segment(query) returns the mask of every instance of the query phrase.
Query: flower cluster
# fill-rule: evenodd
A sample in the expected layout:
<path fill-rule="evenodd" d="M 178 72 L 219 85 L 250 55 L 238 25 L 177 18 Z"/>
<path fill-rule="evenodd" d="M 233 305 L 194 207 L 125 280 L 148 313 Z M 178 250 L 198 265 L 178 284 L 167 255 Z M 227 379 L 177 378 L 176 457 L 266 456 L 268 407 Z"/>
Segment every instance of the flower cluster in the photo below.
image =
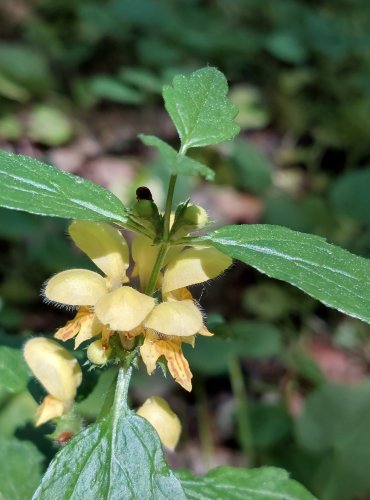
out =
<path fill-rule="evenodd" d="M 155 245 L 151 239 L 141 234 L 136 234 L 132 242 L 132 257 L 134 264 L 132 272 L 128 273 L 130 266 L 129 247 L 121 232 L 109 224 L 101 222 L 73 221 L 69 228 L 69 233 L 73 241 L 95 264 L 101 273 L 83 269 L 71 269 L 58 273 L 47 282 L 44 293 L 46 299 L 54 303 L 78 308 L 75 317 L 55 333 L 55 338 L 64 341 L 74 338 L 76 349 L 81 343 L 95 338 L 94 342 L 90 343 L 87 354 L 91 362 L 104 365 L 111 352 L 111 336 L 118 335 L 123 346 L 136 345 L 140 337 L 140 354 L 149 375 L 155 370 L 157 362 L 162 356 L 166 359 L 168 369 L 175 381 L 188 391 L 192 388 L 192 373 L 182 351 L 182 342 L 194 345 L 196 335 L 213 335 L 206 329 L 201 311 L 188 289 L 192 285 L 201 283 L 220 275 L 231 263 L 231 259 L 214 248 L 208 247 L 188 247 L 179 245 L 169 246 L 155 284 L 153 296 L 144 293 L 151 277 L 153 268 L 158 257 L 159 245 Z M 135 289 L 132 283 L 138 283 Z"/>

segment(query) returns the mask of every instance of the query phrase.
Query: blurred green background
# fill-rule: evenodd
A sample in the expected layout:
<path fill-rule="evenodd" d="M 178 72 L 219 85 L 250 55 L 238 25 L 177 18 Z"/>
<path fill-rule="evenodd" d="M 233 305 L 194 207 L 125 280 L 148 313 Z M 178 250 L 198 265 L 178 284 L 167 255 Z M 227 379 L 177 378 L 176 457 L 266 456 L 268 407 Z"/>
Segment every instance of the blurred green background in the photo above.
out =
<path fill-rule="evenodd" d="M 239 108 L 240 136 L 233 142 L 193 153 L 217 171 L 214 185 L 185 177 L 176 190 L 177 201 L 187 197 L 204 206 L 218 225 L 237 223 L 269 223 L 319 235 L 360 255 L 370 258 L 370 2 L 364 0 L 99 0 L 1 0 L 0 9 L 0 148 L 31 155 L 106 186 L 128 204 L 133 203 L 136 186 L 149 185 L 158 204 L 162 204 L 169 175 L 137 138 L 138 132 L 154 133 L 176 146 L 176 133 L 164 111 L 160 89 L 178 73 L 186 74 L 205 65 L 216 65 L 230 81 L 230 96 Z M 149 379 L 142 370 L 136 373 L 132 394 L 133 406 L 153 394 L 165 396 L 184 423 L 183 439 L 176 453 L 167 457 L 173 466 L 189 467 L 199 473 L 219 464 L 254 465 L 273 464 L 285 468 L 322 500 L 370 499 L 370 327 L 321 305 L 291 287 L 265 277 L 242 265 L 234 265 L 223 278 L 195 291 L 208 315 L 209 328 L 217 334 L 214 339 L 199 338 L 195 349 L 186 351 L 195 375 L 193 394 L 187 395 L 158 372 Z M 44 304 L 39 292 L 43 282 L 56 271 L 89 264 L 66 239 L 66 222 L 0 210 L 0 447 L 0 474 L 14 482 L 18 490 L 5 492 L 5 499 L 28 498 L 37 485 L 43 469 L 60 445 L 51 425 L 35 430 L 31 423 L 42 389 L 30 379 L 19 350 L 29 334 L 51 334 L 71 316 Z M 87 372 L 77 408 L 85 423 L 95 420 L 113 372 L 108 368 L 98 382 L 97 372 Z M 19 375 L 10 392 L 1 388 L 9 364 L 19 366 Z"/>

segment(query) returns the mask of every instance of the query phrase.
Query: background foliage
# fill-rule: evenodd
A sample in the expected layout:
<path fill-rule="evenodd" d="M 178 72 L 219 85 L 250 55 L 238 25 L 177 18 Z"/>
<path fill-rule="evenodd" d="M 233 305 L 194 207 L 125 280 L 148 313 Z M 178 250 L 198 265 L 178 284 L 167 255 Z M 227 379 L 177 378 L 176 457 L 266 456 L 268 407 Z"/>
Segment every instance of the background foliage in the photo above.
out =
<path fill-rule="evenodd" d="M 136 185 L 147 184 L 160 204 L 167 181 L 166 172 L 136 137 L 139 132 L 155 133 L 176 145 L 175 133 L 162 112 L 161 89 L 176 73 L 188 73 L 207 64 L 218 66 L 230 80 L 232 98 L 240 110 L 238 120 L 244 131 L 235 142 L 192 154 L 193 159 L 209 164 L 217 172 L 213 187 L 186 177 L 175 194 L 178 199 L 188 196 L 206 207 L 213 219 L 228 224 L 265 222 L 319 235 L 364 257 L 370 257 L 369 147 L 370 121 L 370 4 L 365 0 L 318 1 L 290 0 L 217 0 L 210 2 L 190 0 L 26 1 L 19 0 L 0 3 L 0 147 L 34 156 L 108 187 L 127 203 L 133 200 Z M 363 323 L 326 308 L 291 287 L 266 278 L 249 268 L 236 265 L 220 280 L 197 291 L 208 314 L 209 328 L 218 335 L 212 342 L 199 338 L 196 349 L 186 353 L 195 372 L 195 395 L 186 397 L 158 374 L 148 380 L 141 371 L 135 374 L 133 402 L 138 405 L 152 392 L 165 395 L 185 423 L 184 440 L 177 453 L 168 457 L 171 464 L 205 473 L 209 465 L 272 465 L 282 467 L 320 498 L 332 500 L 365 496 L 370 490 L 369 470 L 369 328 Z M 38 291 L 46 278 L 64 268 L 90 265 L 66 240 L 64 222 L 2 210 L 0 220 L 1 255 L 0 314 L 0 424 L 4 453 L 0 470 L 1 494 L 6 498 L 28 498 L 36 488 L 44 468 L 60 445 L 51 426 L 35 430 L 31 424 L 36 404 L 26 387 L 39 402 L 41 390 L 29 377 L 20 355 L 20 347 L 29 334 L 49 334 L 69 317 L 64 311 L 53 311 L 41 301 Z M 101 398 L 112 376 L 108 369 L 99 380 L 92 371 L 80 394 L 79 410 L 86 422 L 93 422 L 100 411 Z M 28 468 L 18 466 L 16 477 L 10 464 L 22 460 L 33 464 L 34 475 L 26 475 Z M 193 458 L 201 450 L 201 463 Z"/>

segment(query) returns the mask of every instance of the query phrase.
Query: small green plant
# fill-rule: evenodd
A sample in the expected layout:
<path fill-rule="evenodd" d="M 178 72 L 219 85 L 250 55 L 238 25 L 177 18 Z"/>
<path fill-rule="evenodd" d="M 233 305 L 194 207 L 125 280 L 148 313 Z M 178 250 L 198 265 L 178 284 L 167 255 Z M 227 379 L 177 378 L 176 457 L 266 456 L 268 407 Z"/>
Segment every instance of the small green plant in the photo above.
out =
<path fill-rule="evenodd" d="M 166 402 L 153 395 L 136 413 L 129 407 L 128 394 L 132 371 L 143 361 L 150 376 L 158 365 L 188 392 L 192 390 L 192 372 L 181 347 L 184 342 L 196 347 L 196 335 L 203 335 L 210 344 L 213 340 L 198 306 L 187 287 L 218 277 L 237 259 L 270 276 L 292 284 L 328 306 L 370 323 L 370 262 L 328 243 L 322 238 L 271 225 L 249 225 L 227 226 L 212 231 L 205 210 L 187 200 L 173 208 L 173 196 L 178 176 L 199 175 L 210 181 L 214 178 L 214 170 L 186 155 L 191 148 L 204 147 L 233 139 L 240 130 L 234 121 L 237 111 L 227 97 L 227 83 L 224 75 L 214 68 L 208 66 L 189 75 L 175 77 L 171 86 L 164 87 L 163 94 L 166 108 L 179 134 L 180 144 L 178 151 L 157 137 L 141 135 L 142 142 L 156 148 L 162 161 L 171 172 L 164 213 L 160 212 L 147 187 L 138 187 L 136 203 L 128 209 L 111 193 L 91 182 L 58 170 L 31 158 L 0 151 L 0 206 L 42 215 L 73 219 L 68 229 L 72 240 L 94 263 L 100 272 L 83 269 L 69 269 L 54 275 L 42 290 L 48 301 L 77 309 L 75 317 L 55 333 L 55 338 L 63 342 L 74 338 L 75 346 L 88 345 L 86 352 L 87 363 L 97 371 L 109 365 L 116 367 L 116 373 L 96 422 L 82 428 L 73 404 L 83 377 L 78 360 L 58 342 L 44 337 L 30 338 L 24 346 L 24 359 L 47 393 L 37 411 L 37 425 L 55 419 L 61 435 L 74 435 L 53 459 L 34 495 L 35 499 L 102 498 L 106 499 L 231 498 L 287 498 L 307 500 L 314 497 L 282 470 L 272 467 L 249 469 L 223 467 L 213 470 L 203 477 L 195 477 L 190 472 L 169 470 L 160 443 L 173 450 L 180 436 L 181 424 Z M 11 389 L 22 382 L 22 363 L 18 360 L 10 366 L 4 383 Z M 130 247 L 121 233 L 122 229 L 134 233 Z M 130 271 L 130 255 L 135 267 Z"/>

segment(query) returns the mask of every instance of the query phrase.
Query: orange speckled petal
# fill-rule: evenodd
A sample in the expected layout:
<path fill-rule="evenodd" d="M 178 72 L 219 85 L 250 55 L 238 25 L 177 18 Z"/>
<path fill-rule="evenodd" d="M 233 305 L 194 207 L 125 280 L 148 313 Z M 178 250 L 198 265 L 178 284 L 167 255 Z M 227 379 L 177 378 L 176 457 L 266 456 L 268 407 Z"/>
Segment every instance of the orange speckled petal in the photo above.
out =
<path fill-rule="evenodd" d="M 168 364 L 168 368 L 173 378 L 185 389 L 190 392 L 192 388 L 191 380 L 192 376 L 188 363 L 182 352 L 181 345 L 183 339 L 164 340 L 160 339 L 156 334 L 147 329 L 145 336 L 145 340 L 140 350 L 144 364 L 145 363 L 149 375 L 154 371 L 157 361 L 160 356 L 164 356 L 166 359 Z"/>
<path fill-rule="evenodd" d="M 75 349 L 78 348 L 81 343 L 92 338 L 100 333 L 102 326 L 96 317 L 95 313 L 87 307 L 80 307 L 76 316 L 63 327 L 57 330 L 54 337 L 60 340 L 65 341 L 75 337 Z"/>
<path fill-rule="evenodd" d="M 174 380 L 186 390 L 190 392 L 192 389 L 192 385 L 191 380 L 193 376 L 191 372 L 187 361 L 183 354 L 181 347 L 181 339 L 178 340 L 159 340 L 156 344 L 156 350 L 167 359 L 168 364 L 168 368 Z"/>

